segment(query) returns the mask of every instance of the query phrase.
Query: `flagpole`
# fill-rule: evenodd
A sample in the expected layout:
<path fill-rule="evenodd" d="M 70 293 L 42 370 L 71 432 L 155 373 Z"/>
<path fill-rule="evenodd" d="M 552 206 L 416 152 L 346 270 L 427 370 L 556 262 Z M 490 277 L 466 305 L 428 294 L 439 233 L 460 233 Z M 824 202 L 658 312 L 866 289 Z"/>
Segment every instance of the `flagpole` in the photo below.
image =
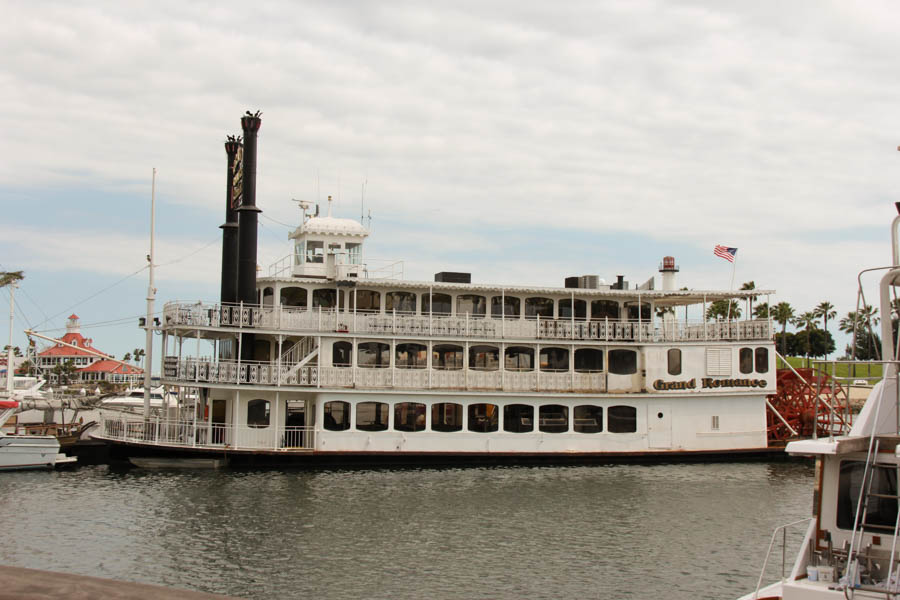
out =
<path fill-rule="evenodd" d="M 729 291 L 733 291 L 734 281 L 736 266 L 736 253 L 732 262 L 733 267 L 730 288 L 729 286 Z M 727 312 L 726 321 L 730 320 L 731 304 L 732 301 L 730 297 L 727 302 L 728 302 L 728 307 Z"/>

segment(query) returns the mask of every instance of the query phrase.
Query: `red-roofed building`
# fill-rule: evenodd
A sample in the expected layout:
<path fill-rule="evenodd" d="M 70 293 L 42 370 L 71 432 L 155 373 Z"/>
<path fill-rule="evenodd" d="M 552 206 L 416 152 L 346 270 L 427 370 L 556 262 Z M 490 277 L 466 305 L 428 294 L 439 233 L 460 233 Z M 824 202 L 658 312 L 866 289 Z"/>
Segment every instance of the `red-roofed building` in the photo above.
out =
<path fill-rule="evenodd" d="M 128 383 L 139 381 L 142 377 L 143 370 L 106 359 L 102 356 L 111 356 L 93 347 L 93 340 L 80 334 L 79 317 L 73 313 L 68 319 L 65 334 L 60 340 L 75 347 L 68 346 L 58 343 L 38 353 L 35 361 L 37 366 L 53 384 L 57 382 L 57 376 L 53 371 L 54 367 L 70 361 L 76 369 L 75 376 L 79 382 L 109 381 L 115 383 Z"/>

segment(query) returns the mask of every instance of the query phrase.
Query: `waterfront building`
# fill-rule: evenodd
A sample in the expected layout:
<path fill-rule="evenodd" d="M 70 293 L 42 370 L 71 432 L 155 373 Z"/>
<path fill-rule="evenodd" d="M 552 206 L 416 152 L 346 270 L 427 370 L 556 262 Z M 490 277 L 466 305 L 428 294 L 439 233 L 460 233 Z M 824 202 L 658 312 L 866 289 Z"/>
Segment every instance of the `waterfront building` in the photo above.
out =
<path fill-rule="evenodd" d="M 93 347 L 93 339 L 84 337 L 80 331 L 79 317 L 74 313 L 68 317 L 65 335 L 55 344 L 37 353 L 35 359 L 35 366 L 50 383 L 58 383 L 58 375 L 54 371 L 54 367 L 71 362 L 74 368 L 72 383 L 91 383 L 103 381 L 126 384 L 136 383 L 141 380 L 143 371 L 139 368 L 102 358 L 102 356 L 111 356 Z"/>

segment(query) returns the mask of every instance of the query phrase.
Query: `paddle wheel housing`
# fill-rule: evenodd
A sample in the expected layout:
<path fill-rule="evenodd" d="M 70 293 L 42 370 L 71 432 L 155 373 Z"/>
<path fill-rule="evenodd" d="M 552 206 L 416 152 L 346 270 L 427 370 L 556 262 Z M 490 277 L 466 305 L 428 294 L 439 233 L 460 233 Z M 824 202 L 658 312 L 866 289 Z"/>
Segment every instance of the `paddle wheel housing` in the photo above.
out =
<path fill-rule="evenodd" d="M 799 376 L 789 369 L 779 369 L 776 376 L 777 392 L 767 397 L 771 407 L 767 406 L 767 434 L 769 446 L 782 444 L 791 439 L 813 437 L 814 427 L 818 436 L 837 435 L 849 432 L 851 423 L 847 390 L 835 379 L 820 370 L 809 368 L 795 369 Z M 784 422 L 773 412 L 773 408 L 797 433 L 796 437 L 786 426 Z"/>

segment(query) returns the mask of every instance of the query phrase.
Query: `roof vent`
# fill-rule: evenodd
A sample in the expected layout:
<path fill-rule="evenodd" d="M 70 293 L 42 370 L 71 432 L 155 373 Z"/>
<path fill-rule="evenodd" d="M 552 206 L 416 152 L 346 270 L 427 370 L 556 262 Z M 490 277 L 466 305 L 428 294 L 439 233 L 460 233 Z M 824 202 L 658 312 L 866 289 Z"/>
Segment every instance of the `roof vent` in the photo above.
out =
<path fill-rule="evenodd" d="M 435 282 L 452 283 L 456 283 L 471 284 L 471 273 L 455 272 L 440 272 L 435 274 L 434 278 Z"/>

